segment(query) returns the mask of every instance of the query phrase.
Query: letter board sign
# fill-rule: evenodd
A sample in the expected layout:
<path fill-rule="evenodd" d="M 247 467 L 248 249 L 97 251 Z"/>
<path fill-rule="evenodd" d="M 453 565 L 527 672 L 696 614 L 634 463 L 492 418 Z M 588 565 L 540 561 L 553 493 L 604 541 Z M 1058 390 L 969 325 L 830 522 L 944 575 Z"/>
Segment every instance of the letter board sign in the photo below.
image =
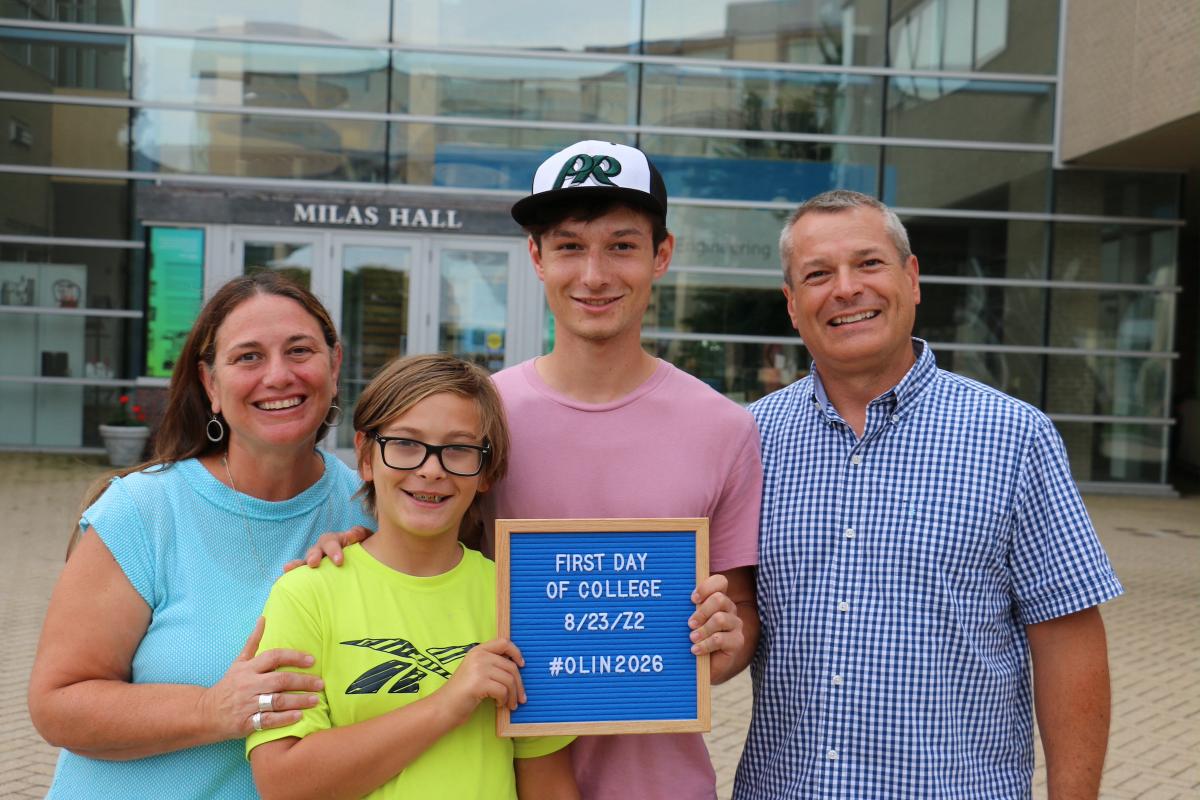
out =
<path fill-rule="evenodd" d="M 499 709 L 497 731 L 502 736 L 709 731 L 710 727 L 709 656 L 692 655 L 688 619 L 696 609 L 690 598 L 696 586 L 708 575 L 708 519 L 498 520 L 496 526 L 498 635 L 512 638 L 526 661 L 521 673 L 528 700 L 514 711 Z"/>

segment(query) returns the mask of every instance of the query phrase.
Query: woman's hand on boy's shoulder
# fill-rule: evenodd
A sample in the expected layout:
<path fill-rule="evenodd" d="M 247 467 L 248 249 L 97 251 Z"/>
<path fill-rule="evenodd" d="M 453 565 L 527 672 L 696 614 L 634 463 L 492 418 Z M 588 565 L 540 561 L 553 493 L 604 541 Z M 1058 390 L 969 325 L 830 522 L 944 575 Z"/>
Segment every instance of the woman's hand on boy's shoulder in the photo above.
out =
<path fill-rule="evenodd" d="M 282 569 L 285 573 L 295 568 L 306 564 L 311 568 L 317 568 L 323 559 L 327 558 L 336 566 L 341 566 L 343 562 L 343 550 L 352 545 L 364 541 L 372 535 L 373 531 L 361 525 L 356 525 L 345 531 L 335 532 L 328 532 L 321 535 L 313 546 L 309 548 L 304 557 L 287 562 Z"/>
<path fill-rule="evenodd" d="M 474 646 L 444 686 L 433 695 L 447 704 L 447 710 L 456 724 L 463 724 L 481 703 L 490 697 L 499 707 L 505 706 L 514 711 L 526 698 L 519 671 L 525 663 L 519 649 L 508 638 L 498 638 Z"/>

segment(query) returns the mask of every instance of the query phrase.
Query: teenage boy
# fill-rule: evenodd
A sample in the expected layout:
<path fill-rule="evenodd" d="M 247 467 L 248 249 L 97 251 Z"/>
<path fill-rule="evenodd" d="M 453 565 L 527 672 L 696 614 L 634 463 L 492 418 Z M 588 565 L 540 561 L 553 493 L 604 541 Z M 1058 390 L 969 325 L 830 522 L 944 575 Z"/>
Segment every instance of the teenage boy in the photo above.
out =
<path fill-rule="evenodd" d="M 709 517 L 711 576 L 696 589 L 697 610 L 690 620 L 694 653 L 711 653 L 712 683 L 721 683 L 744 669 L 759 638 L 754 586 L 761 482 L 758 434 L 749 413 L 695 378 L 641 349 L 641 325 L 655 282 L 667 272 L 675 240 L 666 228 L 667 194 L 660 174 L 643 152 L 630 146 L 585 140 L 554 154 L 537 169 L 530 195 L 514 204 L 511 214 L 527 233 L 529 253 L 555 319 L 555 345 L 550 353 L 495 374 L 514 438 L 507 475 L 484 498 L 486 548 L 490 551 L 491 521 L 500 518 Z M 701 734 L 582 736 L 571 745 L 575 774 L 584 798 L 714 798 L 715 776 Z"/>

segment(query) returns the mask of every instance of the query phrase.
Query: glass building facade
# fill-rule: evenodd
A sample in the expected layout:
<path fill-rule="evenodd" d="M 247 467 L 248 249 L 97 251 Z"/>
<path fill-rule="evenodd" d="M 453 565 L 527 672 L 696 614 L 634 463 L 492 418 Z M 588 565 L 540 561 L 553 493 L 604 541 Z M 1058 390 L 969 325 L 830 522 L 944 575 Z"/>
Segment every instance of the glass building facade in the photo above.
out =
<path fill-rule="evenodd" d="M 161 388 L 202 298 L 234 274 L 279 268 L 308 283 L 330 307 L 346 341 L 342 394 L 350 403 L 375 369 L 396 353 L 449 350 L 496 369 L 546 351 L 554 330 L 509 207 L 544 156 L 580 138 L 604 138 L 641 146 L 661 169 L 672 196 L 669 224 L 679 241 L 671 271 L 655 289 L 644 327 L 644 346 L 742 403 L 805 375 L 810 361 L 785 314 L 776 241 L 781 223 L 796 204 L 828 188 L 852 188 L 881 197 L 905 220 L 923 275 L 916 333 L 932 342 L 942 366 L 984 381 L 1044 409 L 1059 426 L 1078 481 L 1140 491 L 1167 491 L 1182 179 L 1180 174 L 1072 168 L 1056 160 L 1060 79 L 1060 4 L 1043 0 L 619 0 L 599 6 L 579 0 L 365 0 L 341 5 L 305 0 L 213 0 L 197 4 L 147 0 L 0 0 L 0 406 L 0 446 L 71 449 L 98 445 L 96 427 L 116 394 L 135 386 L 147 398 Z"/>

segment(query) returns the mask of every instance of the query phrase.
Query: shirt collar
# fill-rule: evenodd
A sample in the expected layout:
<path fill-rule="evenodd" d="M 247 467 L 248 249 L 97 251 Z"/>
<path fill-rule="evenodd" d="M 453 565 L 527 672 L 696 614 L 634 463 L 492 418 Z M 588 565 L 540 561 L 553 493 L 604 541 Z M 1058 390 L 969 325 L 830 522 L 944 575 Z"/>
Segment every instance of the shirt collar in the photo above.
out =
<path fill-rule="evenodd" d="M 912 341 L 915 361 L 903 378 L 896 385 L 873 400 L 871 404 L 892 400 L 896 405 L 894 413 L 903 416 L 913 407 L 925 388 L 930 385 L 937 371 L 936 361 L 931 349 L 924 340 L 913 336 Z M 820 378 L 815 360 L 809 369 L 812 379 L 805 399 L 823 413 L 830 414 L 830 403 Z"/>

